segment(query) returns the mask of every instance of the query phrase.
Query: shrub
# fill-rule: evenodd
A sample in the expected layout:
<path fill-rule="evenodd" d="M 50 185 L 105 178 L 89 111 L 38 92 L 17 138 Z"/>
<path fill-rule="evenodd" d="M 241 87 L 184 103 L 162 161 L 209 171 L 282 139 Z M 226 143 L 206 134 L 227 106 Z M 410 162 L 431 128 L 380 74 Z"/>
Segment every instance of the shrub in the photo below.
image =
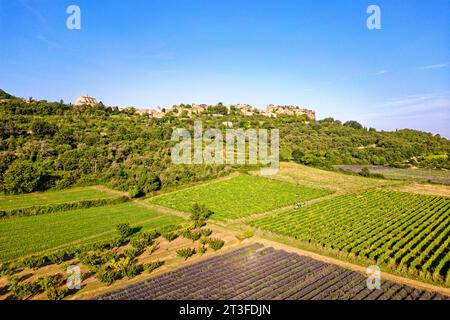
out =
<path fill-rule="evenodd" d="M 58 288 L 51 286 L 46 290 L 47 298 L 50 300 L 61 300 L 66 296 L 68 292 L 68 288 L 64 287 Z"/>
<path fill-rule="evenodd" d="M 178 239 L 178 234 L 177 234 L 173 232 L 167 232 L 162 234 L 163 238 L 164 238 L 170 242 L 176 239 L 177 237 Z"/>
<path fill-rule="evenodd" d="M 185 258 L 186 261 L 189 257 L 190 257 L 195 254 L 195 249 L 193 248 L 184 248 L 176 251 L 177 255 L 181 257 Z"/>
<path fill-rule="evenodd" d="M 152 246 L 147 249 L 150 254 L 154 253 L 159 247 L 159 242 L 156 241 Z"/>
<path fill-rule="evenodd" d="M 131 263 L 125 267 L 122 271 L 122 276 L 125 277 L 125 276 L 130 279 L 142 273 L 143 269 L 142 265 L 139 265 L 135 263 Z"/>
<path fill-rule="evenodd" d="M 36 294 L 39 292 L 39 285 L 35 284 L 36 283 L 24 282 L 14 282 L 8 287 L 8 291 L 12 294 L 13 298 L 19 300 L 23 300 L 27 299 Z"/>
<path fill-rule="evenodd" d="M 198 240 L 201 236 L 201 233 L 198 231 L 194 231 L 192 232 L 188 230 L 186 230 L 182 232 L 183 237 L 186 237 L 184 238 L 192 240 L 194 241 Z"/>
<path fill-rule="evenodd" d="M 120 279 L 121 277 L 121 273 L 116 271 L 117 270 L 113 270 L 106 268 L 102 268 L 96 273 L 96 277 L 103 283 L 107 285 L 111 285 L 114 281 Z"/>
<path fill-rule="evenodd" d="M 95 266 L 99 264 L 103 263 L 103 262 L 98 253 L 94 252 L 82 252 L 77 256 L 80 261 L 84 264 L 88 266 Z"/>
<path fill-rule="evenodd" d="M 4 263 L 0 264 L 0 276 L 9 275 L 10 275 L 18 271 L 16 267 L 14 267 L 11 263 L 9 264 Z"/>
<path fill-rule="evenodd" d="M 207 237 L 211 235 L 213 231 L 211 229 L 207 228 L 208 229 L 201 229 L 201 232 L 202 236 Z"/>
<path fill-rule="evenodd" d="M 253 231 L 251 230 L 247 230 L 245 231 L 240 234 L 236 236 L 237 239 L 242 240 L 253 237 L 254 235 Z"/>
<path fill-rule="evenodd" d="M 162 266 L 166 262 L 162 261 L 155 261 L 157 262 L 153 262 L 146 264 L 143 266 L 144 270 L 150 273 L 156 269 Z"/>
<path fill-rule="evenodd" d="M 30 268 L 33 269 L 37 269 L 41 267 L 45 266 L 52 263 L 51 262 L 47 255 L 43 255 L 41 256 L 36 255 L 29 257 L 25 258 L 21 261 L 21 265 L 24 267 Z"/>
<path fill-rule="evenodd" d="M 73 259 L 75 255 L 73 252 L 63 251 L 59 251 L 49 255 L 48 258 L 50 262 L 55 264 L 59 264 L 65 261 L 67 261 Z"/>
<path fill-rule="evenodd" d="M 55 287 L 60 284 L 62 279 L 60 275 L 53 275 L 55 276 L 50 276 L 40 277 L 36 279 L 35 283 L 39 286 L 42 291 L 47 291 L 49 288 L 54 287 Z"/>
<path fill-rule="evenodd" d="M 367 167 L 363 167 L 359 173 L 359 175 L 363 176 L 364 177 L 368 177 L 370 176 L 370 172 L 368 168 Z"/>
<path fill-rule="evenodd" d="M 189 238 L 190 239 L 194 241 L 198 241 L 196 240 L 200 239 L 201 235 L 202 234 L 198 231 L 193 231 L 195 232 L 191 232 Z"/>
<path fill-rule="evenodd" d="M 133 230 L 128 223 L 124 223 L 122 224 L 118 224 L 116 228 L 119 234 L 122 239 L 125 239 L 129 237 L 133 234 Z"/>
<path fill-rule="evenodd" d="M 208 243 L 210 248 L 216 251 L 222 248 L 224 244 L 224 241 L 220 239 L 216 238 L 211 238 L 213 239 L 209 239 Z"/>
<path fill-rule="evenodd" d="M 195 224 L 195 226 L 200 227 L 204 225 L 206 220 L 213 214 L 213 212 L 207 209 L 205 205 L 196 203 L 192 206 L 191 210 L 191 214 L 190 218 Z"/>
<path fill-rule="evenodd" d="M 207 248 L 206 247 L 202 245 L 203 246 L 198 247 L 197 252 L 201 255 L 203 255 L 207 250 Z"/>
<path fill-rule="evenodd" d="M 153 243 L 153 240 L 159 237 L 159 233 L 155 231 L 150 232 L 142 233 L 132 239 L 130 243 L 135 248 L 141 250 L 145 249 L 145 248 Z"/>
<path fill-rule="evenodd" d="M 125 257 L 130 258 L 128 259 L 132 260 L 138 256 L 142 253 L 142 250 L 137 248 L 131 248 L 133 249 L 125 250 L 124 253 Z"/>

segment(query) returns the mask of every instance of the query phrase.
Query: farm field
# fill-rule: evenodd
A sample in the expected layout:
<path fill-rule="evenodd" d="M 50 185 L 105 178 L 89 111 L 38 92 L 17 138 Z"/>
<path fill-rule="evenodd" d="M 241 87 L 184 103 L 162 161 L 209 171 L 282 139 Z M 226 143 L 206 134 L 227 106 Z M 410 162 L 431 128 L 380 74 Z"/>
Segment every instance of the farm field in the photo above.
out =
<path fill-rule="evenodd" d="M 293 184 L 252 176 L 242 175 L 226 180 L 217 181 L 173 192 L 152 198 L 148 200 L 153 203 L 183 211 L 188 213 L 194 203 L 201 203 L 214 212 L 213 218 L 219 220 L 235 219 L 267 211 L 300 202 L 320 197 L 332 193 L 331 191 L 323 189 L 298 186 Z"/>
<path fill-rule="evenodd" d="M 347 254 L 348 257 L 355 257 L 365 259 L 397 271 L 411 275 L 420 276 L 449 284 L 450 252 L 450 199 L 446 197 L 421 195 L 399 192 L 374 190 L 356 194 L 349 194 L 318 202 L 305 207 L 261 218 L 248 222 L 252 226 L 276 234 L 293 238 L 301 241 L 306 244 Z"/>
<path fill-rule="evenodd" d="M 37 192 L 19 195 L 0 195 L 0 210 L 5 209 L 13 209 L 34 206 L 57 204 L 71 202 L 102 199 L 110 199 L 118 197 L 94 187 L 77 187 L 75 188 L 67 189 L 55 191 Z"/>
<path fill-rule="evenodd" d="M 60 247 L 97 241 L 108 238 L 115 232 L 116 225 L 123 223 L 128 223 L 136 227 L 140 226 L 146 229 L 153 229 L 168 225 L 181 223 L 184 219 L 174 216 L 160 213 L 148 209 L 134 203 L 124 203 L 122 204 L 60 212 L 28 217 L 14 217 L 0 220 L 0 262 L 16 259 L 22 256 Z"/>
<path fill-rule="evenodd" d="M 298 184 L 308 187 L 315 188 L 321 188 L 335 191 L 336 195 L 353 192 L 358 192 L 376 188 L 380 188 L 399 185 L 403 182 L 383 179 L 369 179 L 364 177 L 344 174 L 310 167 L 290 162 L 281 162 L 279 172 L 269 178 L 273 179 Z M 258 175 L 258 170 L 252 173 Z"/>
<path fill-rule="evenodd" d="M 130 277 L 126 276 L 117 279 L 111 283 L 105 283 L 98 274 L 99 269 L 106 265 L 110 265 L 112 259 L 118 260 L 123 259 L 124 255 L 133 250 L 133 243 L 124 243 L 119 246 L 97 249 L 88 249 L 80 255 L 71 258 L 60 264 L 52 263 L 36 268 L 25 267 L 14 274 L 23 283 L 36 283 L 41 276 L 56 276 L 63 281 L 56 286 L 64 289 L 67 276 L 66 269 L 68 265 L 75 265 L 79 266 L 83 276 L 80 290 L 72 291 L 67 295 L 65 299 L 88 299 L 103 292 L 107 292 L 141 280 L 147 279 L 151 276 L 173 270 L 186 264 L 185 258 L 178 255 L 177 251 L 184 248 L 199 247 L 201 242 L 192 240 L 180 235 L 176 239 L 169 241 L 162 236 L 159 236 L 149 243 L 145 249 L 138 252 L 131 264 L 138 267 L 139 272 Z M 223 228 L 208 225 L 203 228 L 212 230 L 211 238 L 221 238 L 224 242 L 224 246 L 218 251 L 233 249 L 239 246 L 239 241 L 234 235 Z M 8 289 L 11 284 L 11 275 L 0 273 L 0 300 L 7 299 L 19 299 Z M 197 252 L 187 261 L 195 262 L 218 254 L 207 245 L 204 252 Z M 29 300 L 37 300 L 48 299 L 47 292 L 40 290 L 19 298 Z M 87 253 L 107 256 L 107 261 L 102 260 L 93 265 L 88 263 L 83 258 Z M 158 261 L 163 263 L 158 268 L 151 270 L 141 268 Z M 133 235 L 132 239 L 140 238 L 145 232 L 140 231 Z"/>
<path fill-rule="evenodd" d="M 265 248 L 258 242 L 221 255 L 213 257 L 137 283 L 97 296 L 98 300 L 178 299 L 261 300 L 279 299 L 288 300 L 315 300 L 319 299 L 364 300 L 441 300 L 450 298 L 440 294 L 416 289 L 389 281 L 382 281 L 380 290 L 369 290 L 366 283 L 367 277 L 363 274 L 297 254 L 275 249 L 271 247 Z"/>
<path fill-rule="evenodd" d="M 377 166 L 349 165 L 340 165 L 334 167 L 336 168 L 348 171 L 356 172 L 360 172 L 363 167 L 367 167 L 371 173 L 378 173 L 382 174 L 385 178 L 411 181 L 420 182 L 430 182 L 434 183 L 450 185 L 450 171 L 437 170 L 429 169 L 407 169 Z"/>
<path fill-rule="evenodd" d="M 450 197 L 450 186 L 444 185 L 420 184 L 422 183 L 412 183 L 410 184 L 398 187 L 393 189 L 394 190 L 413 193 L 419 194 L 430 195 L 436 195 Z"/>

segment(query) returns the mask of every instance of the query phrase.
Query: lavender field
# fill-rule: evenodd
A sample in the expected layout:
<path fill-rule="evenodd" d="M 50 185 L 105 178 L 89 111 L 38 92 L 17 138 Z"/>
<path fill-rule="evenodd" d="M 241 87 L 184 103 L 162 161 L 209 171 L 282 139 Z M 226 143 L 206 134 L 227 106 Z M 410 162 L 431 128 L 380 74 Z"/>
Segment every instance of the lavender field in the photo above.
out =
<path fill-rule="evenodd" d="M 320 299 L 361 300 L 444 300 L 449 298 L 437 293 L 420 290 L 407 286 L 388 281 L 382 281 L 381 289 L 369 290 L 366 283 L 366 276 L 360 273 L 329 264 L 304 256 L 272 248 L 265 248 L 262 244 L 255 243 L 232 251 L 140 282 L 94 298 L 100 300 L 127 300 L 190 299 L 270 300 L 274 299 L 293 300 L 316 300 Z"/>

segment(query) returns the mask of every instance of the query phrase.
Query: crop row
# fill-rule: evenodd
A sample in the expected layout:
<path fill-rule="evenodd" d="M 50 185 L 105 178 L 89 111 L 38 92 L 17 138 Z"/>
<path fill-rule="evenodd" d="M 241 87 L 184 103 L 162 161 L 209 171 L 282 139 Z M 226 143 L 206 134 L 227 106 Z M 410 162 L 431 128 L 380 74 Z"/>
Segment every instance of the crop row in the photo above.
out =
<path fill-rule="evenodd" d="M 310 206 L 250 221 L 249 225 L 274 233 L 290 237 L 316 245 L 324 246 L 331 249 L 372 260 L 378 264 L 382 264 L 399 270 L 403 272 L 430 277 L 443 281 L 448 277 L 450 248 L 448 239 L 450 238 L 450 199 L 445 197 L 420 195 L 398 192 L 381 191 L 377 190 L 358 194 L 351 194 L 342 196 L 316 203 Z"/>
<path fill-rule="evenodd" d="M 363 299 L 367 300 L 380 299 L 447 299 L 442 295 L 423 291 L 383 280 L 380 290 L 368 290 L 366 282 L 366 277 L 362 274 L 333 265 L 321 262 L 308 257 L 269 248 L 260 248 L 263 246 L 254 244 L 222 255 L 210 258 L 198 263 L 180 268 L 171 272 L 154 277 L 102 295 L 95 298 L 100 300 L 135 299 L 214 299 L 249 300 L 286 299 L 290 300 L 303 299 Z"/>

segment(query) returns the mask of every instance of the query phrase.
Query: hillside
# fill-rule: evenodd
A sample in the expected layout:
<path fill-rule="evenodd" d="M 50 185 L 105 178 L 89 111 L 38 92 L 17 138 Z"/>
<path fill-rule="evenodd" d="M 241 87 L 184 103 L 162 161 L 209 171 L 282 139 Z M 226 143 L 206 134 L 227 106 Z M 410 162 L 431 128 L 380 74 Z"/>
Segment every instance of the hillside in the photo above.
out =
<path fill-rule="evenodd" d="M 1 89 L 0 90 L 0 100 L 7 99 L 16 99 L 16 97 L 11 95 L 11 94 L 8 93 Z"/>
<path fill-rule="evenodd" d="M 214 178 L 240 168 L 228 165 L 202 165 L 176 166 L 171 163 L 170 148 L 175 144 L 170 140 L 173 128 L 185 128 L 192 130 L 194 120 L 202 120 L 204 129 L 213 127 L 226 130 L 225 123 L 231 122 L 234 128 L 276 128 L 280 129 L 281 144 L 280 154 L 281 160 L 293 160 L 304 165 L 330 168 L 334 165 L 347 164 L 366 164 L 402 167 L 412 165 L 419 167 L 442 169 L 450 169 L 450 141 L 437 135 L 408 129 L 391 132 L 384 132 L 364 128 L 355 122 L 342 123 L 330 118 L 319 121 L 305 122 L 303 118 L 289 116 L 274 118 L 259 116 L 244 117 L 238 114 L 227 115 L 219 118 L 201 114 L 186 118 L 168 115 L 158 119 L 140 115 L 129 109 L 121 110 L 117 107 L 107 107 L 100 104 L 92 106 L 74 106 L 57 102 L 38 101 L 26 102 L 19 99 L 1 102 L 0 107 L 0 181 L 5 193 L 19 193 L 56 187 L 63 188 L 77 184 L 96 182 L 103 183 L 120 190 L 130 191 L 132 195 L 145 194 L 162 188 Z"/>

